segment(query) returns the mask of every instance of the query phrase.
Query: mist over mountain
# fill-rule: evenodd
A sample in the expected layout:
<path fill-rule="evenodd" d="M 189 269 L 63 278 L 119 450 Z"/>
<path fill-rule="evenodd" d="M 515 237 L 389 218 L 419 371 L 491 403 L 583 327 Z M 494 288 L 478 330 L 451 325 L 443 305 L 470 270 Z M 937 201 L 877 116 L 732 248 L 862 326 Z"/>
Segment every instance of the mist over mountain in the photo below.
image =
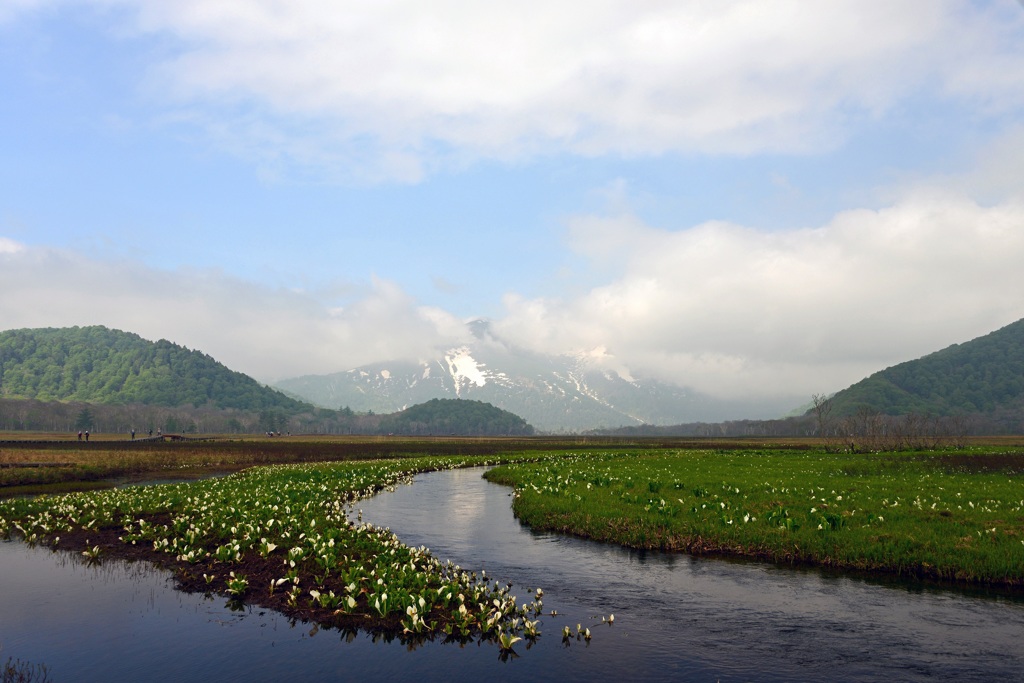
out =
<path fill-rule="evenodd" d="M 0 429 L 28 429 L 62 431 L 77 429 L 116 432 L 160 430 L 177 431 L 336 433 L 386 434 L 530 435 L 534 429 L 518 416 L 482 402 L 462 399 L 428 401 L 391 414 L 357 414 L 347 411 L 317 409 L 230 369 L 203 353 L 163 340 L 151 342 L 135 334 L 98 326 L 9 330 L 0 334 Z"/>
<path fill-rule="evenodd" d="M 406 414 L 391 426 L 379 424 L 384 416 L 421 404 L 457 408 L 468 417 L 460 422 L 516 434 L 522 425 L 503 417 L 473 413 L 479 401 L 516 415 L 543 432 L 576 432 L 623 427 L 645 431 L 674 425 L 680 433 L 703 433 L 709 424 L 734 422 L 743 429 L 771 421 L 774 431 L 796 433 L 806 428 L 791 408 L 806 401 L 793 398 L 771 404 L 722 400 L 654 380 L 630 377 L 603 348 L 573 355 L 546 355 L 517 348 L 494 335 L 486 320 L 472 322 L 473 342 L 447 349 L 427 361 L 380 363 L 329 375 L 304 376 L 281 382 L 275 391 L 203 354 L 164 340 L 150 342 L 134 334 L 100 326 L 10 330 L 0 334 L 0 402 L 50 401 L 48 409 L 9 405 L 8 428 L 25 428 L 33 414 L 65 414 L 53 406 L 75 403 L 109 406 L 146 406 L 208 411 L 175 415 L 178 423 L 232 431 L 286 429 L 329 433 L 421 431 L 427 433 L 451 430 L 434 415 Z M 882 370 L 831 397 L 832 415 L 837 421 L 867 415 L 969 416 L 982 431 L 1019 430 L 1024 401 L 1024 319 L 982 337 Z M 167 421 L 167 415 L 119 409 L 109 414 L 120 424 Z M 212 415 L 212 410 L 250 411 L 246 414 Z M 436 403 L 436 399 L 463 399 L 466 404 Z M 68 422 L 66 417 L 50 417 L 51 426 Z M 792 423 L 773 419 L 793 414 Z"/>
<path fill-rule="evenodd" d="M 274 385 L 287 393 L 326 408 L 348 407 L 356 411 L 393 412 L 436 398 L 465 398 L 486 402 L 520 416 L 541 431 L 563 432 L 629 425 L 666 424 L 694 421 L 713 421 L 743 417 L 778 417 L 800 401 L 790 398 L 769 405 L 762 402 L 726 401 L 653 380 L 634 378 L 615 367 L 614 359 L 601 350 L 573 355 L 545 355 L 515 347 L 496 337 L 485 319 L 472 322 L 473 342 L 451 348 L 424 362 L 395 361 L 365 365 L 342 372 L 324 375 L 310 375 L 284 380 Z"/>

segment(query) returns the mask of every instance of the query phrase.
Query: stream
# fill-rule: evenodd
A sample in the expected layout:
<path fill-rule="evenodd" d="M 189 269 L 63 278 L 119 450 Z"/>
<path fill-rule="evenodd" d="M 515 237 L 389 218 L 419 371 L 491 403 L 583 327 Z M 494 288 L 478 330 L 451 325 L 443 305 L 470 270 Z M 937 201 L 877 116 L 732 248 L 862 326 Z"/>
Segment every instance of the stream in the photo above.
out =
<path fill-rule="evenodd" d="M 166 573 L 143 566 L 112 562 L 90 567 L 77 556 L 14 542 L 0 543 L 0 665 L 9 658 L 48 665 L 51 681 L 312 680 L 361 680 L 476 681 L 497 676 L 535 680 L 854 681 L 897 680 L 1024 681 L 1024 598 L 856 578 L 814 570 L 625 549 L 557 535 L 532 532 L 512 517 L 510 489 L 483 481 L 479 468 L 422 474 L 412 484 L 359 503 L 364 521 L 390 528 L 408 545 L 429 547 L 436 556 L 514 584 L 511 592 L 527 603 L 528 589 L 544 588 L 542 635 L 535 644 L 517 643 L 516 656 L 502 662 L 496 645 L 427 643 L 416 648 L 317 628 L 257 607 L 231 611 L 223 598 L 175 592 Z M 590 628 L 593 640 L 561 639 L 562 626 Z"/>

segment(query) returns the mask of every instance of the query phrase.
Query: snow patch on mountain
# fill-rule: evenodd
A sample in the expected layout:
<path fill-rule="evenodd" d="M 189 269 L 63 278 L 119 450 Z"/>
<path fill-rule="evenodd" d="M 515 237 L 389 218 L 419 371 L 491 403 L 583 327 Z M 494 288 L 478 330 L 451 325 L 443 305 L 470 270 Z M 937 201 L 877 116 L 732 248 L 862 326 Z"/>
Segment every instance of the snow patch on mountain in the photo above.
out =
<path fill-rule="evenodd" d="M 454 381 L 456 395 L 460 397 L 463 386 L 469 387 L 471 384 L 481 388 L 488 382 L 482 365 L 474 359 L 468 347 L 464 346 L 459 348 L 450 350 L 445 356 L 445 360 L 448 366 L 449 372 Z"/>
<path fill-rule="evenodd" d="M 585 368 L 592 368 L 600 370 L 604 375 L 606 379 L 613 380 L 617 378 L 635 385 L 637 381 L 630 373 L 627 367 L 620 362 L 614 355 L 609 353 L 605 346 L 597 346 L 592 349 L 580 351 L 574 355 L 579 365 Z"/>
<path fill-rule="evenodd" d="M 476 321 L 472 326 L 476 341 L 466 345 L 449 347 L 431 358 L 368 365 L 337 374 L 296 378 L 279 383 L 279 387 L 327 408 L 345 406 L 357 411 L 391 412 L 435 398 L 465 398 L 483 401 L 522 416 L 536 428 L 553 433 L 644 423 L 661 424 L 771 416 L 765 406 L 722 401 L 649 378 L 636 379 L 614 354 L 601 346 L 564 355 L 546 355 L 515 347 L 495 338 L 485 321 Z"/>

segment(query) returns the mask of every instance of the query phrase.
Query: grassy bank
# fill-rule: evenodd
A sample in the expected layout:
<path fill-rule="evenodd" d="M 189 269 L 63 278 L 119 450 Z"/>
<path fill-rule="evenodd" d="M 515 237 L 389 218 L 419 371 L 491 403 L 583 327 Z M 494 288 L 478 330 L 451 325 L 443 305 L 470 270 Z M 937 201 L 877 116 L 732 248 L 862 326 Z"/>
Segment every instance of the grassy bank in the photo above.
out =
<path fill-rule="evenodd" d="M 515 486 L 514 513 L 535 529 L 564 532 L 632 547 L 735 555 L 953 581 L 1022 587 L 1024 579 L 1024 454 L 993 448 L 972 451 L 886 454 L 838 454 L 807 451 L 640 451 L 632 453 L 581 453 L 570 459 L 506 465 L 488 472 L 489 480 Z"/>
<path fill-rule="evenodd" d="M 215 441 L 166 443 L 17 444 L 0 446 L 0 465 L 49 464 L 57 467 L 0 467 L 0 480 L 23 485 L 25 477 L 58 475 L 57 481 L 73 482 L 134 473 L 178 473 L 251 468 L 219 481 L 0 502 L 0 533 L 97 554 L 152 558 L 173 567 L 185 588 L 239 592 L 238 575 L 245 575 L 244 598 L 314 620 L 412 632 L 411 614 L 372 607 L 380 595 L 360 578 L 354 593 L 340 576 L 376 561 L 348 534 L 357 526 L 345 517 L 344 505 L 425 468 L 519 460 L 490 471 L 489 479 L 516 487 L 513 507 L 519 519 L 532 526 L 640 548 L 741 555 L 769 560 L 1017 588 L 1024 587 L 1024 451 L 1011 442 L 994 442 L 962 451 L 866 454 L 824 453 L 813 442 L 715 441 L 713 449 L 682 441 L 635 441 L 608 439 L 480 439 L 325 438 L 221 439 Z M 453 616 L 453 604 L 432 602 L 432 625 L 421 629 L 483 632 L 491 609 Z M 319 562 L 313 538 L 334 542 L 335 551 Z M 389 553 L 394 540 L 382 539 L 376 553 Z M 283 524 L 283 513 L 298 509 L 304 512 Z M 429 572 L 450 578 L 450 571 L 432 567 Z M 427 560 L 409 556 L 409 561 L 421 568 Z M 297 560 L 281 554 L 303 549 Z M 405 596 L 395 607 L 408 609 Z M 251 592 L 261 581 L 266 591 Z"/>
<path fill-rule="evenodd" d="M 487 456 L 459 457 L 256 467 L 224 478 L 177 485 L 138 487 L 65 495 L 0 501 L 0 537 L 21 537 L 27 541 L 80 552 L 95 562 L 110 557 L 144 558 L 172 569 L 183 588 L 219 593 L 276 609 L 293 616 L 341 628 L 359 628 L 412 639 L 440 634 L 457 639 L 481 637 L 507 649 L 516 638 L 537 636 L 536 616 L 540 611 L 539 597 L 529 596 L 517 606 L 516 597 L 488 578 L 436 560 L 426 549 L 406 547 L 391 533 L 351 519 L 351 506 L 361 498 L 405 481 L 416 471 L 494 463 L 497 459 Z"/>

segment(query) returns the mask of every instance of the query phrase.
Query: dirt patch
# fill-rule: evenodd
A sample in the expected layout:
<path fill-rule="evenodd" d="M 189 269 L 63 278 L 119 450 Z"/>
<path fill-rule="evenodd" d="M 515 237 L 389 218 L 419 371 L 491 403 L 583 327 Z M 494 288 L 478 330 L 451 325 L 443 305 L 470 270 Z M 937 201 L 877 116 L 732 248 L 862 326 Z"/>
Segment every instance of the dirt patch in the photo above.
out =
<path fill-rule="evenodd" d="M 952 453 L 929 457 L 945 470 L 954 473 L 994 473 L 1017 474 L 1024 473 L 1024 452 L 1009 452 L 996 454 L 978 454 Z"/>

